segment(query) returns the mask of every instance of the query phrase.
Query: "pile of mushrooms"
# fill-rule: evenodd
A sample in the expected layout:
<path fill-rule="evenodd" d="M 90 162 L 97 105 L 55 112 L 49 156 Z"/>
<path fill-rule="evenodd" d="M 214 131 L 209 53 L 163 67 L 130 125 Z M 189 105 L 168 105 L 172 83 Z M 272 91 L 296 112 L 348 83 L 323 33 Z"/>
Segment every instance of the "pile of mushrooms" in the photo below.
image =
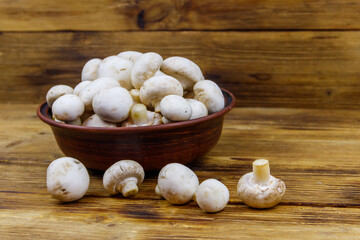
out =
<path fill-rule="evenodd" d="M 80 83 L 73 88 L 66 85 L 55 85 L 47 93 L 46 98 L 48 105 L 52 110 L 54 120 L 69 124 L 96 127 L 126 127 L 147 126 L 196 119 L 221 110 L 225 105 L 224 97 L 220 88 L 215 82 L 205 79 L 199 66 L 187 58 L 175 56 L 164 59 L 158 54 L 153 52 L 142 53 L 135 51 L 126 51 L 114 56 L 110 56 L 103 59 L 95 58 L 87 61 L 82 70 Z"/>

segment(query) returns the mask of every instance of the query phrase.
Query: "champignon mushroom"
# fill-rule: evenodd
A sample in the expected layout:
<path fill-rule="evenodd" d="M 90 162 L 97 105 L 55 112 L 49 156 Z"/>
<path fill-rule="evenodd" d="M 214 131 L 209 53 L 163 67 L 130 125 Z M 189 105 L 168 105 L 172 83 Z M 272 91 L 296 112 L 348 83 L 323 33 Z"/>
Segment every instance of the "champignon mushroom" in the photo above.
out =
<path fill-rule="evenodd" d="M 97 73 L 99 78 L 104 77 L 105 77 L 111 78 L 119 82 L 120 85 L 128 90 L 132 89 L 131 76 L 131 72 L 133 67 L 133 63 L 129 60 L 122 57 L 116 56 L 110 56 L 106 58 L 102 60 L 102 61 L 99 65 Z"/>
<path fill-rule="evenodd" d="M 149 52 L 144 54 L 135 62 L 131 74 L 131 80 L 132 84 L 136 89 L 140 89 L 144 82 L 148 79 L 152 77 L 159 70 L 161 65 L 163 61 L 162 57 L 158 54 L 153 52 Z"/>
<path fill-rule="evenodd" d="M 52 109 L 53 117 L 59 120 L 67 122 L 76 120 L 77 119 L 84 113 L 84 108 L 85 110 L 84 104 L 78 96 L 74 94 L 65 94 L 57 99 L 53 104 Z"/>
<path fill-rule="evenodd" d="M 253 172 L 248 173 L 241 177 L 238 183 L 237 190 L 238 194 L 243 202 L 247 205 L 254 208 L 270 208 L 278 204 L 281 200 L 284 194 L 286 189 L 285 184 L 282 180 L 276 178 L 270 175 L 269 161 L 265 159 L 259 159 L 253 162 Z"/>
<path fill-rule="evenodd" d="M 56 101 L 55 100 L 62 96 L 66 94 L 72 94 L 74 89 L 69 86 L 65 85 L 56 85 L 52 87 L 51 87 L 47 93 L 46 96 L 46 100 L 49 107 L 52 108 L 52 104 Z"/>
<path fill-rule="evenodd" d="M 117 56 L 125 58 L 129 60 L 134 64 L 135 64 L 135 63 L 143 54 L 143 53 L 136 51 L 126 51 L 119 53 Z"/>
<path fill-rule="evenodd" d="M 162 118 L 161 114 L 150 111 L 148 111 L 145 105 L 140 103 L 137 103 L 132 106 L 130 110 L 130 114 L 129 118 L 125 121 L 123 122 L 121 126 L 126 127 L 127 127 L 148 126 L 161 124 L 161 118 Z"/>
<path fill-rule="evenodd" d="M 138 89 L 131 89 L 129 92 L 131 96 L 133 99 L 134 103 L 139 103 L 141 102 L 140 97 L 140 90 Z"/>
<path fill-rule="evenodd" d="M 114 122 L 120 122 L 125 120 L 129 115 L 130 109 L 133 104 L 132 98 L 128 91 L 124 88 L 120 87 L 113 87 L 115 88 L 105 89 L 101 91 L 96 95 L 94 96 L 92 104 L 94 112 L 105 121 Z"/>
<path fill-rule="evenodd" d="M 119 82 L 111 78 L 107 78 L 106 77 L 102 78 L 99 78 L 93 81 L 81 90 L 79 95 L 80 99 L 84 102 L 86 111 L 91 111 L 93 110 L 92 106 L 92 102 L 95 95 L 102 90 L 120 86 Z"/>
<path fill-rule="evenodd" d="M 94 127 L 116 127 L 116 123 L 115 125 L 114 123 L 105 121 L 98 116 L 97 114 L 93 114 L 85 120 L 82 124 L 83 126 Z"/>
<path fill-rule="evenodd" d="M 200 208 L 204 211 L 213 213 L 218 212 L 224 209 L 226 206 L 229 200 L 229 191 L 227 187 L 222 183 L 219 181 L 215 179 L 207 179 L 200 184 L 195 194 L 195 199 Z"/>
<path fill-rule="evenodd" d="M 51 162 L 47 169 L 47 188 L 49 192 L 54 198 L 59 200 L 62 202 L 69 202 L 76 201 L 80 199 L 84 196 L 88 189 L 90 180 L 89 175 L 85 167 L 81 162 L 76 159 L 69 157 L 63 157 L 55 160 Z"/>
<path fill-rule="evenodd" d="M 204 80 L 200 81 L 195 84 L 193 89 L 195 93 L 196 99 L 204 103 L 207 108 L 209 113 L 212 113 L 217 112 L 224 108 L 225 104 L 224 96 L 223 95 L 221 90 L 216 83 L 210 80 Z"/>
<path fill-rule="evenodd" d="M 207 116 L 208 115 L 208 111 L 205 105 L 201 102 L 194 99 L 186 99 L 190 105 L 192 110 L 192 114 L 191 115 L 190 120 L 198 118 Z"/>
<path fill-rule="evenodd" d="M 184 121 L 190 119 L 190 118 L 192 114 L 192 110 L 191 106 L 188 101 L 183 98 L 183 97 L 176 95 L 167 95 L 161 100 L 160 105 L 160 109 L 161 113 L 163 116 L 171 121 Z"/>
<path fill-rule="evenodd" d="M 153 107 L 156 112 L 160 112 L 160 105 L 159 107 L 160 102 L 165 96 L 170 95 L 176 95 L 183 96 L 183 90 L 181 85 L 179 81 L 174 78 L 170 76 L 165 75 L 163 76 L 159 76 L 153 77 L 147 80 L 143 84 L 140 89 L 140 99 L 142 103 L 146 105 L 149 109 Z"/>
<path fill-rule="evenodd" d="M 113 195 L 121 192 L 124 197 L 128 197 L 137 194 L 138 190 L 138 186 L 143 182 L 145 174 L 143 169 L 141 165 L 135 161 L 131 160 L 122 160 L 117 162 L 107 169 L 104 174 L 103 179 L 103 183 L 104 187 L 109 193 Z"/>
<path fill-rule="evenodd" d="M 161 66 L 161 70 L 166 74 L 171 76 L 177 79 L 182 85 L 184 90 L 192 90 L 193 87 L 195 83 L 199 81 L 204 80 L 204 77 L 199 66 L 187 58 L 175 56 L 174 57 L 170 57 L 164 60 Z"/>
<path fill-rule="evenodd" d="M 83 89 L 93 81 L 85 80 L 87 81 L 82 81 L 78 84 L 75 87 L 73 93 L 74 94 L 79 96 L 79 95 L 82 90 Z"/>
<path fill-rule="evenodd" d="M 190 201 L 193 197 L 199 185 L 199 180 L 195 173 L 189 168 L 179 163 L 170 163 L 163 167 L 159 173 L 157 185 L 155 189 L 156 194 L 165 198 L 169 203 L 177 205 L 184 204 Z"/>
<path fill-rule="evenodd" d="M 97 58 L 93 58 L 86 62 L 84 66 L 83 67 L 81 75 L 81 81 L 92 81 L 98 78 L 97 73 L 97 72 L 99 65 L 102 61 L 101 59 Z"/>

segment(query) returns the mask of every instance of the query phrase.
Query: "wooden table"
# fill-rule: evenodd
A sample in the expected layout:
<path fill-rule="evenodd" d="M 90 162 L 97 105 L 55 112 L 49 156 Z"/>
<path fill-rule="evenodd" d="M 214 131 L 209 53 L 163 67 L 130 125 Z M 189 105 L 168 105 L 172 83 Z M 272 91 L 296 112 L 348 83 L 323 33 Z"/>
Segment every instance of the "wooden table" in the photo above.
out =
<path fill-rule="evenodd" d="M 221 139 L 213 150 L 204 157 L 189 165 L 196 173 L 201 181 L 211 177 L 221 181 L 230 189 L 230 201 L 224 210 L 215 214 L 204 213 L 194 202 L 180 206 L 174 206 L 156 196 L 154 191 L 157 176 L 156 172 L 148 173 L 137 195 L 127 200 L 120 196 L 110 197 L 102 187 L 102 172 L 90 171 L 91 184 L 87 194 L 78 202 L 62 204 L 49 195 L 46 188 L 46 169 L 51 161 L 63 155 L 58 148 L 49 127 L 36 118 L 36 104 L 10 104 L 2 103 L 0 107 L 0 239 L 359 239 L 360 227 L 360 112 L 355 110 L 344 110 L 268 108 L 235 108 L 226 117 Z M 240 201 L 236 194 L 236 186 L 240 177 L 251 170 L 251 163 L 257 158 L 266 158 L 270 161 L 272 175 L 284 180 L 288 189 L 282 202 L 274 208 L 266 210 L 258 210 L 249 208 Z"/>

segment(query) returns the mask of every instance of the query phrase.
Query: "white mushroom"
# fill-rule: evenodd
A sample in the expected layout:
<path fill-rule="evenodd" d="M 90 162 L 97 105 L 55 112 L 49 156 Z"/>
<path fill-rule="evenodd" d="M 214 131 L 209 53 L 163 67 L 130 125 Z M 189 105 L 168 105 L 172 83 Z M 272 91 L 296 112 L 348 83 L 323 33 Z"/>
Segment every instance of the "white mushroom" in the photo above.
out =
<path fill-rule="evenodd" d="M 123 122 L 121 126 L 126 127 L 127 127 L 148 126 L 161 124 L 161 118 L 162 118 L 161 114 L 150 111 L 148 111 L 145 105 L 140 103 L 137 103 L 132 106 L 130 110 L 130 114 L 129 118 L 125 121 Z"/>
<path fill-rule="evenodd" d="M 171 57 L 164 60 L 161 66 L 161 71 L 162 71 L 166 74 L 171 76 L 179 80 L 182 85 L 184 90 L 192 90 L 193 87 L 195 83 L 199 81 L 204 80 L 204 77 L 199 66 L 187 58 L 175 56 L 176 57 Z"/>
<path fill-rule="evenodd" d="M 163 167 L 160 172 L 158 176 L 158 180 L 157 185 L 155 189 L 157 195 L 164 197 L 167 201 L 173 204 L 179 205 L 180 204 L 184 204 L 190 201 L 193 197 L 199 185 L 199 180 L 195 173 L 189 168 L 181 164 L 177 163 L 170 163 Z"/>
<path fill-rule="evenodd" d="M 84 196 L 88 189 L 90 180 L 89 175 L 85 167 L 81 162 L 76 159 L 69 157 L 63 157 L 55 160 L 51 162 L 47 169 L 47 188 L 49 192 L 54 198 L 59 200 L 63 202 L 69 202 L 76 201 L 80 199 Z"/>
<path fill-rule="evenodd" d="M 130 109 L 133 104 L 132 98 L 128 91 L 124 88 L 120 87 L 113 87 L 115 88 L 105 89 L 99 92 L 93 99 L 92 103 L 94 112 L 105 121 L 114 122 L 120 122 L 125 120 L 129 115 Z"/>
<path fill-rule="evenodd" d="M 153 107 L 155 110 L 155 112 L 159 112 L 160 108 L 159 104 L 162 99 L 163 98 L 168 95 L 176 95 L 183 96 L 183 90 L 181 85 L 179 81 L 172 77 L 164 75 L 165 76 L 160 76 L 149 78 L 151 79 L 146 80 L 140 89 L 140 99 L 142 103 L 146 105 L 149 109 Z"/>
<path fill-rule="evenodd" d="M 84 104 L 78 96 L 74 94 L 65 94 L 57 99 L 53 104 L 52 109 L 53 117 L 59 120 L 67 122 L 69 121 L 73 121 L 79 118 L 84 112 L 84 108 L 85 110 Z"/>
<path fill-rule="evenodd" d="M 126 51 L 119 53 L 117 56 L 125 58 L 129 60 L 134 64 L 135 64 L 135 63 L 143 54 L 143 53 L 136 51 Z"/>
<path fill-rule="evenodd" d="M 138 186 L 143 182 L 145 174 L 143 169 L 141 165 L 135 161 L 131 160 L 122 160 L 117 162 L 107 169 L 104 174 L 103 179 L 103 183 L 104 187 L 109 193 L 113 195 L 121 192 L 123 196 L 126 197 L 132 196 L 138 193 Z"/>
<path fill-rule="evenodd" d="M 78 84 L 75 87 L 73 93 L 74 94 L 79 96 L 79 95 L 82 90 L 83 89 L 88 85 L 91 83 L 92 83 L 92 81 L 86 80 L 87 81 L 82 81 Z"/>
<path fill-rule="evenodd" d="M 248 173 L 241 177 L 238 183 L 237 190 L 238 194 L 243 202 L 247 205 L 254 208 L 270 208 L 278 204 L 281 200 L 285 192 L 286 188 L 285 183 L 281 180 L 274 177 L 270 175 L 270 169 L 268 160 L 264 159 L 259 159 L 253 162 L 253 172 Z"/>
<path fill-rule="evenodd" d="M 106 58 L 99 64 L 99 65 L 97 73 L 99 78 L 104 77 L 112 78 L 113 79 L 119 82 L 120 85 L 128 90 L 132 88 L 131 78 L 131 74 L 133 66 L 133 63 L 129 60 L 121 57 L 115 56 L 110 56 Z"/>
<path fill-rule="evenodd" d="M 84 102 L 86 111 L 91 111 L 93 110 L 92 106 L 92 102 L 95 95 L 102 90 L 120 86 L 119 82 L 113 79 L 109 78 L 98 78 L 83 88 L 80 92 L 79 96 L 83 102 Z"/>
<path fill-rule="evenodd" d="M 84 121 L 82 125 L 84 126 L 93 127 L 116 127 L 116 123 L 115 125 L 114 123 L 105 121 L 98 116 L 97 114 L 93 114 L 93 115 L 89 117 Z"/>
<path fill-rule="evenodd" d="M 81 75 L 81 81 L 92 81 L 98 78 L 97 73 L 97 72 L 99 65 L 102 61 L 102 60 L 98 58 L 94 58 L 85 63 L 85 64 L 83 67 Z"/>
<path fill-rule="evenodd" d="M 131 96 L 133 99 L 134 103 L 139 103 L 141 102 L 140 97 L 140 90 L 138 89 L 131 89 L 129 92 Z"/>
<path fill-rule="evenodd" d="M 188 101 L 183 98 L 183 97 L 176 95 L 167 95 L 161 100 L 160 105 L 160 110 L 162 115 L 166 118 L 171 121 L 184 121 L 190 119 L 190 118 L 192 114 L 192 110 L 191 106 Z"/>
<path fill-rule="evenodd" d="M 161 65 L 163 61 L 162 57 L 158 54 L 153 52 L 150 52 L 143 54 L 136 62 L 133 67 L 131 74 L 131 81 L 134 88 L 139 89 L 147 79 L 151 78 L 160 68 Z"/>
<path fill-rule="evenodd" d="M 224 108 L 225 104 L 224 96 L 223 95 L 221 90 L 216 83 L 210 80 L 204 80 L 200 81 L 195 84 L 193 89 L 195 93 L 196 99 L 204 103 L 207 108 L 209 113 L 212 113 L 217 112 Z"/>
<path fill-rule="evenodd" d="M 215 179 L 207 179 L 200 184 L 195 194 L 195 199 L 197 203 L 202 210 L 206 212 L 212 212 L 210 213 L 218 212 L 224 209 L 228 203 L 230 194 L 228 189 L 224 184 L 219 181 Z"/>
<path fill-rule="evenodd" d="M 69 86 L 65 85 L 56 85 L 49 89 L 49 90 L 46 95 L 46 100 L 49 107 L 51 108 L 53 103 L 54 103 L 57 98 L 66 94 L 72 94 L 74 89 Z"/>
<path fill-rule="evenodd" d="M 207 116 L 208 115 L 208 111 L 205 105 L 201 102 L 194 99 L 186 99 L 190 105 L 192 110 L 192 114 L 189 120 L 194 119 Z"/>

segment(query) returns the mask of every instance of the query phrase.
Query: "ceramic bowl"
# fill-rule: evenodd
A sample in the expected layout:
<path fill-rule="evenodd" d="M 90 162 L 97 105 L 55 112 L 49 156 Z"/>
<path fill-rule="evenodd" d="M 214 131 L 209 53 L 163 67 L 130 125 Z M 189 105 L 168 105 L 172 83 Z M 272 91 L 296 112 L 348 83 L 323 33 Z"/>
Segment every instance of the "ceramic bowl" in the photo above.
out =
<path fill-rule="evenodd" d="M 59 148 L 67 156 L 75 158 L 81 161 L 87 168 L 99 170 L 105 170 L 118 160 L 129 159 L 134 160 L 141 164 L 146 171 L 155 170 L 159 170 L 168 163 L 176 162 L 186 164 L 200 158 L 215 146 L 221 135 L 223 124 L 225 114 L 231 110 L 235 103 L 235 98 L 233 94 L 226 90 L 222 89 L 225 99 L 225 108 L 220 111 L 201 118 L 186 121 L 153 126 L 135 127 L 101 128 L 94 127 L 76 126 L 57 122 L 53 120 L 51 110 L 45 102 L 40 105 L 37 110 L 38 117 L 44 122 L 50 126 Z"/>

